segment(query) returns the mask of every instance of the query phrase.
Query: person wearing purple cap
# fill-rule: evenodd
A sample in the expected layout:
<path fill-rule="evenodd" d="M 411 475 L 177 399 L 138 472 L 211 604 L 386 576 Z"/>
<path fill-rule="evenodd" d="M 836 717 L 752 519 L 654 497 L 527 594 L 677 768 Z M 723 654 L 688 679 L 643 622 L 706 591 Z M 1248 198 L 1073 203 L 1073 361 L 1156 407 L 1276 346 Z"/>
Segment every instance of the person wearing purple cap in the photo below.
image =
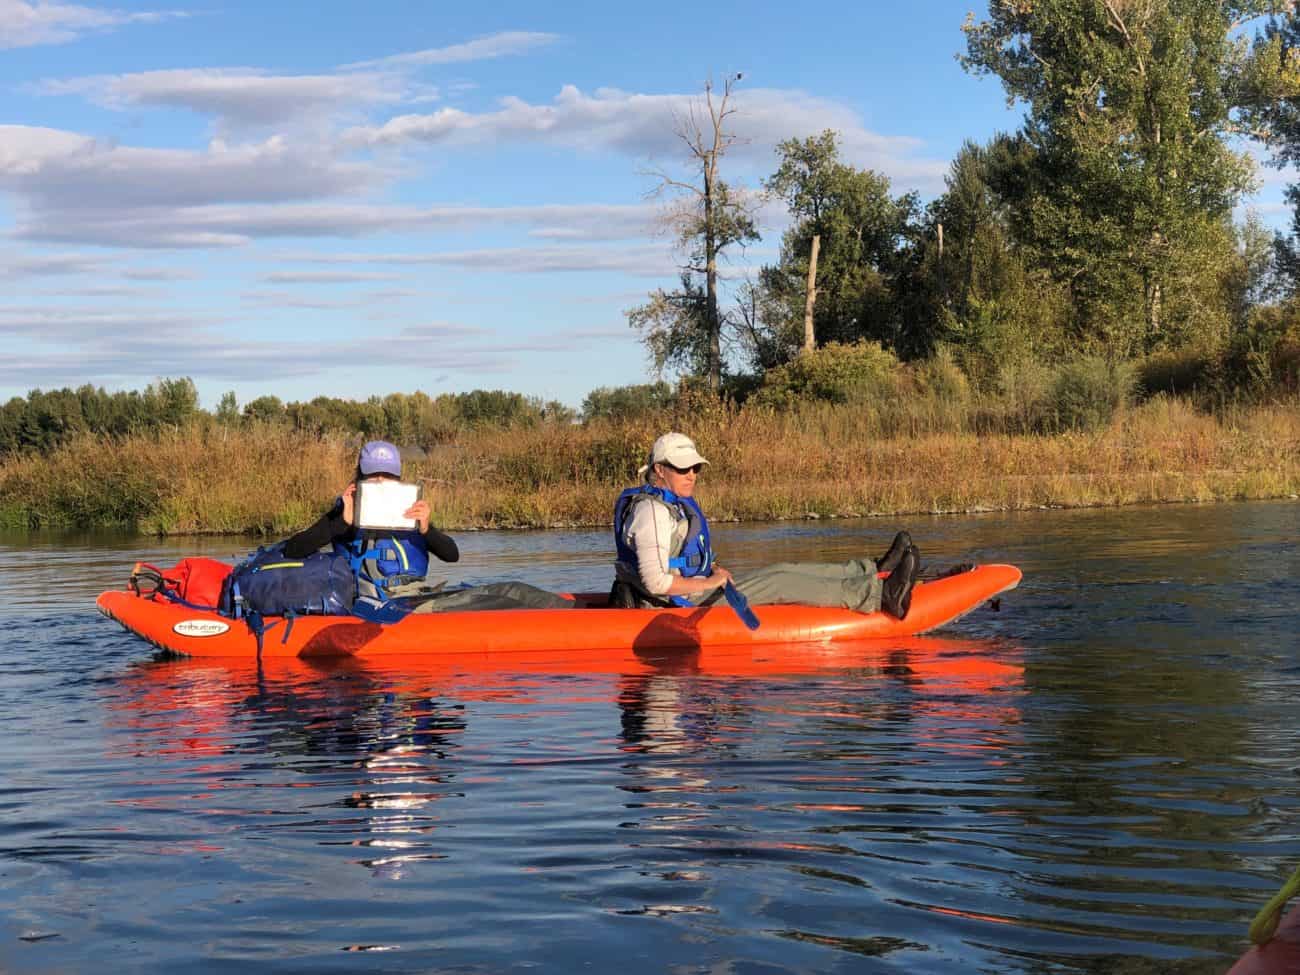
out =
<path fill-rule="evenodd" d="M 284 544 L 284 555 L 289 558 L 303 558 L 327 546 L 332 546 L 342 554 L 352 552 L 360 540 L 354 512 L 357 484 L 366 480 L 401 479 L 402 470 L 400 450 L 394 445 L 381 439 L 365 443 L 359 454 L 354 478 L 337 497 L 333 506 L 312 525 L 289 538 Z M 417 523 L 414 530 L 385 532 L 383 536 L 365 538 L 368 554 L 372 553 L 370 573 L 380 577 L 374 581 L 390 588 L 424 579 L 429 567 L 429 554 L 444 562 L 459 561 L 459 552 L 455 541 L 430 524 L 430 508 L 427 501 L 419 498 L 403 515 Z"/>
<path fill-rule="evenodd" d="M 383 474 L 398 480 L 401 476 L 401 462 L 399 449 L 386 441 L 376 440 L 364 443 L 359 455 L 357 469 L 358 477 L 366 477 Z"/>
<path fill-rule="evenodd" d="M 361 531 L 356 524 L 355 503 L 357 484 L 371 480 L 400 479 L 403 473 L 399 448 L 386 441 L 376 440 L 365 443 L 359 454 L 354 478 L 336 499 L 334 505 L 312 525 L 287 539 L 282 550 L 288 559 L 301 559 L 322 549 L 331 549 L 340 557 L 351 559 L 357 570 L 358 596 L 383 604 L 399 598 L 406 612 L 439 612 L 474 609 L 573 608 L 575 602 L 524 583 L 510 582 L 443 590 L 426 582 L 430 554 L 444 562 L 458 562 L 460 553 L 454 540 L 431 525 L 429 502 L 419 498 L 405 511 L 404 517 L 416 521 L 415 530 Z"/>

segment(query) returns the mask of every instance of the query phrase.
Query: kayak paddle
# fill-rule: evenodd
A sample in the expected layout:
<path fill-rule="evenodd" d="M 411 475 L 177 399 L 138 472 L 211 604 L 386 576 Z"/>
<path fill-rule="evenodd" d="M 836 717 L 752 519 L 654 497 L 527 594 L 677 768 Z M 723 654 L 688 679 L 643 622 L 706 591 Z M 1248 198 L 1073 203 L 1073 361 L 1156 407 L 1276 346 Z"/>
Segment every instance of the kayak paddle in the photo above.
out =
<path fill-rule="evenodd" d="M 761 622 L 750 607 L 747 598 L 728 580 L 724 586 L 724 595 L 727 602 L 736 613 L 749 630 L 757 630 Z"/>

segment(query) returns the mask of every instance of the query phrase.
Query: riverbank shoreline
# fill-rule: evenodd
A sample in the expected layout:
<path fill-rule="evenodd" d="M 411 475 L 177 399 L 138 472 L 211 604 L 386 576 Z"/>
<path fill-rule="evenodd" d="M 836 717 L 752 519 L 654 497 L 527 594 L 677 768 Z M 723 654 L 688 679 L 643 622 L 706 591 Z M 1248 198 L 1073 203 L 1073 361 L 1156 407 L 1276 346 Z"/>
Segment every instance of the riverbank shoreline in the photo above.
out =
<path fill-rule="evenodd" d="M 710 517 L 710 523 L 741 526 L 761 524 L 804 523 L 814 521 L 882 520 L 915 517 L 952 517 L 1003 514 L 1026 512 L 1075 511 L 1130 508 L 1214 505 L 1257 502 L 1262 503 L 1283 503 L 1300 500 L 1300 493 L 1281 495 L 1199 498 L 1180 498 L 1146 499 L 1127 502 L 1050 503 L 1013 507 L 976 506 L 960 509 L 907 510 L 833 514 L 824 516 L 811 512 L 802 516 L 764 518 Z M 543 525 L 517 524 L 438 525 L 446 531 L 463 534 L 490 532 L 550 532 L 602 530 L 610 528 L 606 522 L 558 522 Z M 141 538 L 177 539 L 182 538 L 218 539 L 223 538 L 244 538 L 254 541 L 264 541 L 266 536 L 238 530 L 198 530 L 166 534 L 139 533 Z M 66 526 L 51 526 L 50 530 L 66 530 Z"/>
<path fill-rule="evenodd" d="M 1300 410 L 1288 404 L 1241 409 L 1215 417 L 1174 400 L 1160 400 L 1126 411 L 1101 430 L 1050 435 L 919 431 L 912 435 L 879 436 L 859 414 L 845 408 L 781 415 L 740 412 L 711 417 L 665 417 L 653 422 L 472 430 L 456 441 L 413 452 L 404 476 L 421 483 L 436 525 L 449 531 L 509 529 L 586 529 L 607 526 L 618 491 L 636 481 L 636 469 L 661 427 L 688 430 L 711 463 L 701 477 L 697 493 L 713 522 L 782 522 L 1228 501 L 1297 499 L 1300 495 Z M 117 528 L 152 537 L 197 536 L 283 537 L 314 521 L 352 477 L 356 439 L 313 436 L 280 426 L 239 430 L 196 427 L 117 439 L 82 437 L 46 455 L 11 457 L 0 463 L 0 526 L 8 528 Z"/>

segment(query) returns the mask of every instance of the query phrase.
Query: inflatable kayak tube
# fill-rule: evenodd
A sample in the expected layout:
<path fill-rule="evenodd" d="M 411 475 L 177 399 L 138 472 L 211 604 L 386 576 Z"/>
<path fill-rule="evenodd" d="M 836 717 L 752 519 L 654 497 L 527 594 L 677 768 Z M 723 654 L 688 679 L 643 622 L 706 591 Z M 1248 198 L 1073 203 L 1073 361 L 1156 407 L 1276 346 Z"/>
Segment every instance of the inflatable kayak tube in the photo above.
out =
<path fill-rule="evenodd" d="M 1269 940 L 1248 950 L 1229 971 L 1226 975 L 1300 975 L 1300 906 L 1296 906 L 1283 918 L 1277 930 Z"/>
<path fill-rule="evenodd" d="M 326 677 L 346 676 L 388 692 L 419 694 L 438 684 L 469 679 L 456 693 L 464 699 L 503 700 L 502 695 L 529 694 L 532 684 L 519 678 L 553 675 L 630 678 L 672 675 L 729 678 L 755 678 L 818 674 L 847 670 L 869 672 L 907 684 L 910 693 L 956 698 L 1018 686 L 1024 681 L 1023 650 L 1004 639 L 929 635 L 888 640 L 842 641 L 826 644 L 714 647 L 697 652 L 680 650 L 575 652 L 563 653 L 551 651 L 420 656 L 411 655 L 278 657 L 259 661 L 250 657 L 189 657 L 170 653 L 165 660 L 134 661 L 125 673 L 145 694 L 161 701 L 174 696 L 171 708 L 194 706 L 194 701 L 228 697 L 236 703 L 259 681 L 272 681 L 287 686 L 309 685 Z"/>
<path fill-rule="evenodd" d="M 948 624 L 1020 582 L 1022 572 L 1014 566 L 990 564 L 951 576 L 916 584 L 908 617 L 901 621 L 881 612 L 869 614 L 799 605 L 754 605 L 761 626 L 751 632 L 724 601 L 708 607 L 661 609 L 610 609 L 603 594 L 577 594 L 574 609 L 494 610 L 410 615 L 395 623 L 376 623 L 349 616 L 302 616 L 291 620 L 267 618 L 261 642 L 244 621 L 127 591 L 104 592 L 96 601 L 99 611 L 160 649 L 198 657 L 300 657 L 348 654 L 359 656 L 534 652 L 541 651 L 586 652 L 734 647 L 782 644 L 829 644 L 834 642 L 912 636 Z"/>

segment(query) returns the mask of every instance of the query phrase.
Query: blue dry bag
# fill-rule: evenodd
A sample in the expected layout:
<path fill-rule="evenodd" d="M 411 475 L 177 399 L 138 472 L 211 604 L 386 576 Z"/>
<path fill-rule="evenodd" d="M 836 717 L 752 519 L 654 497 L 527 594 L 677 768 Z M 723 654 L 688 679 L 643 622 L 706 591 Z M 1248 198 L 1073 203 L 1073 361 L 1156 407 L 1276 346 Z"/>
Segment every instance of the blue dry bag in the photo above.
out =
<path fill-rule="evenodd" d="M 249 616 L 344 615 L 350 613 L 357 596 L 356 578 L 348 558 L 329 552 L 317 552 L 300 559 L 285 558 L 282 543 L 260 549 L 233 569 L 223 587 L 220 608 L 221 613 L 237 619 Z"/>

